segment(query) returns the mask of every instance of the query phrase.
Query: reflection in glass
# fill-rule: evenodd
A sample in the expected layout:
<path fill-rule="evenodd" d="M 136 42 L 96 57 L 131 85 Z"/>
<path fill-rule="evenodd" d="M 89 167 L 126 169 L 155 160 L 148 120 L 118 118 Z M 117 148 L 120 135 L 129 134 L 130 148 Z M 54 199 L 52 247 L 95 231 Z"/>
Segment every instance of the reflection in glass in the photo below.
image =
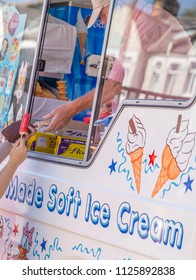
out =
<path fill-rule="evenodd" d="M 125 98 L 174 100 L 178 99 L 182 101 L 186 100 L 194 95 L 196 90 L 195 74 L 196 52 L 195 48 L 196 34 L 196 14 L 190 11 L 196 9 L 196 4 L 190 1 L 170 0 L 172 1 L 162 0 L 146 1 L 142 0 L 136 1 L 128 1 L 116 0 L 114 6 L 111 22 L 105 57 L 109 56 L 113 56 L 114 60 L 113 66 L 107 79 L 104 74 L 104 68 L 102 71 L 99 95 L 100 104 L 106 99 L 106 104 L 100 105 L 99 111 L 96 115 L 98 119 L 107 104 L 115 104 L 115 109 Z M 118 85 L 122 86 L 120 90 L 113 90 Z M 112 115 L 116 110 L 111 110 Z"/>
<path fill-rule="evenodd" d="M 191 96 L 195 94 L 196 86 L 196 61 L 191 63 L 189 68 L 188 71 L 186 80 L 185 85 L 184 92 L 189 96 Z"/>

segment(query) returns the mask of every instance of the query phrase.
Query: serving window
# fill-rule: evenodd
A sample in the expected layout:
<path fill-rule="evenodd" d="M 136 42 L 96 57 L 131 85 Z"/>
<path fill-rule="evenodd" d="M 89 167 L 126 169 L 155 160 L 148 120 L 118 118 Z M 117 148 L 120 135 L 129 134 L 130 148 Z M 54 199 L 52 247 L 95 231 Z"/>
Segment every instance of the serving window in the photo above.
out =
<path fill-rule="evenodd" d="M 96 86 L 97 79 L 105 31 L 105 26 L 97 27 L 97 24 L 88 30 L 87 27 L 92 11 L 92 5 L 90 0 L 81 2 L 79 1 L 52 1 L 48 13 L 45 37 L 43 41 L 43 47 L 41 57 L 44 67 L 39 71 L 32 98 L 30 105 L 31 117 L 31 121 L 37 123 L 39 128 L 35 136 L 29 141 L 28 146 L 31 156 L 46 159 L 74 164 L 75 165 L 85 163 L 85 153 L 87 140 L 89 136 L 89 129 L 92 112 L 91 107 L 74 116 L 66 126 L 52 133 L 48 133 L 44 132 L 44 128 L 48 125 L 49 122 L 44 120 L 44 116 L 50 113 L 54 109 L 71 101 L 85 94 Z M 96 147 L 91 146 L 92 154 Z"/>

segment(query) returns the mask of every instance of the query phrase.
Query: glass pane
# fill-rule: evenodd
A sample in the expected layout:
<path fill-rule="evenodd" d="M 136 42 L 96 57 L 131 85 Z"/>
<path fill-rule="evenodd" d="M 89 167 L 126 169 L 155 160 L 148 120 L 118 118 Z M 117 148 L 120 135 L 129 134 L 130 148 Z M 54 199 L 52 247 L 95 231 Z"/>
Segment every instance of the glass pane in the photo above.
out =
<path fill-rule="evenodd" d="M 123 76 L 122 82 L 123 88 L 128 98 L 148 98 L 150 94 L 150 98 L 172 99 L 181 98 L 179 99 L 190 98 L 193 94 L 193 89 L 188 83 L 185 88 L 185 83 L 191 82 L 194 76 L 191 66 L 195 61 L 195 51 L 191 43 L 191 39 L 195 40 L 194 37 L 196 33 L 195 28 L 195 13 L 190 12 L 196 9 L 196 5 L 195 1 L 164 1 L 157 0 L 153 1 L 132 1 L 133 4 L 123 5 L 121 0 L 117 6 L 114 13 L 123 15 L 127 14 L 127 21 L 120 29 L 125 31 L 121 32 L 124 41 L 116 53 L 117 53 L 118 64 L 116 64 L 118 72 Z M 109 55 L 114 44 L 110 35 L 110 41 L 108 45 L 107 52 Z M 117 22 L 114 17 L 112 24 L 112 33 L 116 32 L 116 28 Z M 110 77 L 115 77 L 113 70 Z"/>
<path fill-rule="evenodd" d="M 102 79 L 103 89 L 100 95 L 99 99 L 106 103 L 102 105 L 98 114 L 99 118 L 94 124 L 97 126 L 96 135 L 98 130 L 104 131 L 108 123 L 108 119 L 104 120 L 100 120 L 100 115 L 108 110 L 112 116 L 119 104 L 125 99 L 136 99 L 180 100 L 185 101 L 193 96 L 196 91 L 196 5 L 196 1 L 164 0 L 145 1 L 143 0 L 136 1 L 116 0 L 114 4 L 109 35 L 109 39 L 106 46 L 105 62 L 107 71 L 107 75 L 104 74 L 105 68 L 102 72 Z M 107 65 L 108 58 L 113 59 L 113 66 Z"/>
<path fill-rule="evenodd" d="M 14 121 L 21 118 L 24 113 L 28 94 L 30 89 L 29 85 L 38 38 L 38 34 L 40 31 L 40 26 L 42 11 L 45 0 L 29 0 L 11 1 L 5 0 L 7 1 L 0 1 L 0 130 Z"/>

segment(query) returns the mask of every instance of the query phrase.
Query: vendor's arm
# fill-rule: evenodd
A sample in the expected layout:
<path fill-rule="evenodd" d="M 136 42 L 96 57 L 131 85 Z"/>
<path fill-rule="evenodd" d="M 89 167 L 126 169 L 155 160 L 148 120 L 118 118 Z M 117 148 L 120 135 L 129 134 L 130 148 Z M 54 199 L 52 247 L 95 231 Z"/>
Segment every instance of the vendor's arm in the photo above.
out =
<path fill-rule="evenodd" d="M 50 113 L 43 118 L 45 119 L 49 119 L 53 118 L 49 125 L 45 130 L 45 132 L 54 132 L 62 128 L 68 124 L 68 123 L 72 118 L 72 117 L 81 112 L 92 107 L 94 96 L 95 88 L 84 95 L 72 101 L 60 106 L 56 108 Z M 119 93 L 121 89 L 121 83 L 113 80 L 112 79 L 108 79 L 107 81 L 106 79 L 104 86 L 102 99 L 102 103 L 104 103 L 112 99 L 115 95 Z"/>

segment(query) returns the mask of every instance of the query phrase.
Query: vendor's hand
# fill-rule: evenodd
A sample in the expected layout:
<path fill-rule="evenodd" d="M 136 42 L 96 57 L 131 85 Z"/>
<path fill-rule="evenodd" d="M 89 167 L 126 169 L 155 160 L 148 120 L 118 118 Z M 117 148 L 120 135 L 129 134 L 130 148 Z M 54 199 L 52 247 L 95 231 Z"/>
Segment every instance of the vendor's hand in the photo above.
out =
<path fill-rule="evenodd" d="M 27 153 L 26 142 L 25 138 L 21 138 L 17 140 L 14 144 L 11 151 L 10 152 L 10 161 L 13 163 L 17 166 L 19 166 L 27 157 Z"/>
<path fill-rule="evenodd" d="M 109 115 L 112 115 L 116 110 L 118 105 L 117 101 L 114 100 L 116 99 L 113 99 L 109 101 L 105 103 L 104 103 L 100 111 L 99 118 L 101 118 L 105 117 Z"/>
<path fill-rule="evenodd" d="M 108 102 L 104 104 L 103 105 L 101 109 L 100 108 L 99 119 L 100 119 L 104 118 L 112 114 L 112 102 Z"/>
<path fill-rule="evenodd" d="M 47 120 L 52 119 L 49 125 L 49 126 L 44 129 L 44 132 L 55 132 L 60 129 L 66 126 L 68 123 L 76 113 L 76 111 L 75 106 L 71 103 L 73 102 L 69 102 L 56 108 L 52 110 L 52 112 L 44 116 L 44 120 Z"/>
<path fill-rule="evenodd" d="M 109 101 L 105 103 L 104 103 L 102 107 L 103 112 L 104 111 L 112 114 L 112 111 L 113 101 Z"/>

